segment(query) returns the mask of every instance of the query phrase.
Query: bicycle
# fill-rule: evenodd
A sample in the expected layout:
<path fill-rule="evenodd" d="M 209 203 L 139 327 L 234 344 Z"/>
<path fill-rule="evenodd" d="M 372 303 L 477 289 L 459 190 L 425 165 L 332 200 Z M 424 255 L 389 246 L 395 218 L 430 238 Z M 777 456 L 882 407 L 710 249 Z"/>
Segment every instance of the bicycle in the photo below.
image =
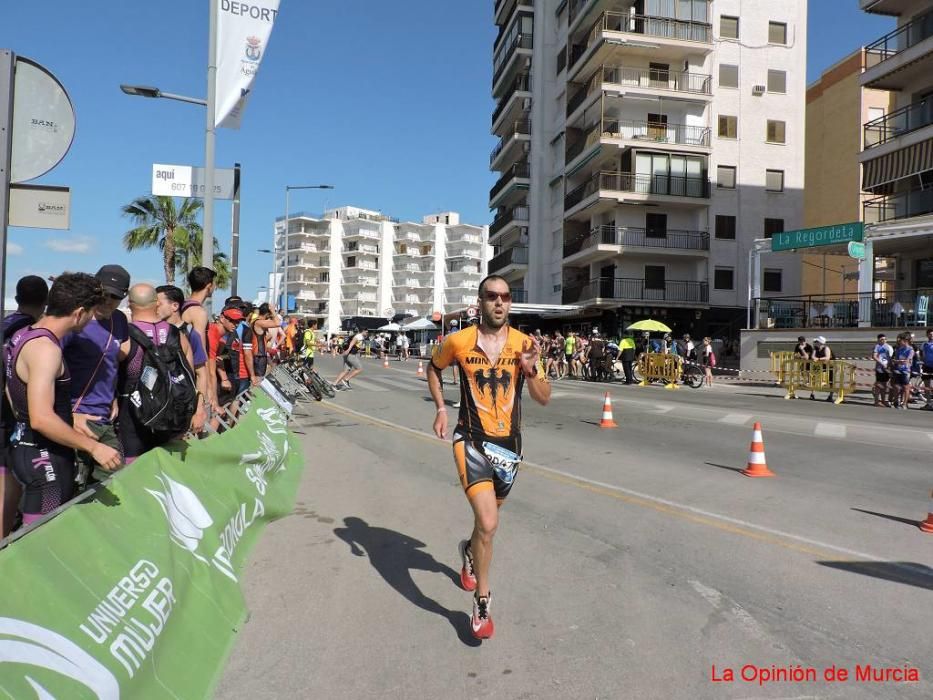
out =
<path fill-rule="evenodd" d="M 321 377 L 313 367 L 306 367 L 300 358 L 293 356 L 283 363 L 284 367 L 295 380 L 304 385 L 311 395 L 317 401 L 322 401 L 325 396 L 332 399 L 336 396 L 336 391 L 333 385 L 328 381 Z"/>

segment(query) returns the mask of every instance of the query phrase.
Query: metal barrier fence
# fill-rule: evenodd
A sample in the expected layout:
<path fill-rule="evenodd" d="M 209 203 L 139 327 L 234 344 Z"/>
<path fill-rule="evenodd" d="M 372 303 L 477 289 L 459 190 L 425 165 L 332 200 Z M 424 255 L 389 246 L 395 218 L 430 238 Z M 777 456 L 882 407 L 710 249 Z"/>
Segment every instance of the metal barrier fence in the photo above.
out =
<path fill-rule="evenodd" d="M 840 360 L 812 360 L 791 357 L 784 359 L 781 365 L 781 384 L 788 390 L 785 399 L 796 398 L 796 390 L 801 390 L 828 392 L 836 397 L 834 401 L 837 405 L 843 403 L 846 394 L 855 392 L 856 385 L 856 366 Z"/>
<path fill-rule="evenodd" d="M 655 353 L 645 353 L 638 359 L 638 370 L 642 378 L 641 386 L 646 386 L 652 381 L 664 381 L 666 389 L 672 390 L 678 388 L 677 384 L 682 378 L 683 364 L 681 359 L 678 355 Z"/>

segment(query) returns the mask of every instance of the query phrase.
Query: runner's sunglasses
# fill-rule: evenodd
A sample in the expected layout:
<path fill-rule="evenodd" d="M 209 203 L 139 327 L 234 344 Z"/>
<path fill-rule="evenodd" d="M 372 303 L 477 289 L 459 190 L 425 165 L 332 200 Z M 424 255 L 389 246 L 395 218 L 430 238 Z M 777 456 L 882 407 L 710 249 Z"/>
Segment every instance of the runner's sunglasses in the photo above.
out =
<path fill-rule="evenodd" d="M 482 295 L 482 299 L 487 302 L 494 302 L 498 299 L 501 299 L 504 303 L 508 303 L 512 301 L 512 297 L 511 292 L 505 292 L 485 291 Z"/>

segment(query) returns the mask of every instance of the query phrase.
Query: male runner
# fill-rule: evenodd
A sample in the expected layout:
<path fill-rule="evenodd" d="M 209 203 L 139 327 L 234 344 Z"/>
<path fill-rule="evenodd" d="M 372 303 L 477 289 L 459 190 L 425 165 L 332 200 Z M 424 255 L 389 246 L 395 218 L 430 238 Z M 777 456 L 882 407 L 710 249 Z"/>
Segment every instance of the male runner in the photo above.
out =
<path fill-rule="evenodd" d="M 344 360 L 344 368 L 337 377 L 334 383 L 335 389 L 342 390 L 346 390 L 353 389 L 348 381 L 362 372 L 362 365 L 359 357 L 359 353 L 362 348 L 364 340 L 368 337 L 368 329 L 361 332 L 356 332 L 348 344 L 347 348 L 342 353 Z"/>
<path fill-rule="evenodd" d="M 10 455 L 10 465 L 24 492 L 22 507 L 24 525 L 28 525 L 71 499 L 75 485 L 75 450 L 86 452 L 106 471 L 116 470 L 123 460 L 119 451 L 73 427 L 69 368 L 65 365 L 60 340 L 67 334 L 79 332 L 92 318 L 104 297 L 100 282 L 90 275 L 79 273 L 65 273 L 57 277 L 50 290 L 46 314 L 32 326 L 23 328 L 15 333 L 5 351 L 7 382 L 6 390 L 17 423 Z"/>
<path fill-rule="evenodd" d="M 499 275 L 489 275 L 479 285 L 480 323 L 447 336 L 431 361 L 428 374 L 429 390 L 438 410 L 432 429 L 441 440 L 447 437 L 447 415 L 442 392 L 441 376 L 444 369 L 457 361 L 461 380 L 461 407 L 453 438 L 453 453 L 459 476 L 474 515 L 474 527 L 470 540 L 459 543 L 462 562 L 461 583 L 466 590 L 475 591 L 471 623 L 473 635 L 481 640 L 491 637 L 494 629 L 490 611 L 489 571 L 492 555 L 492 540 L 498 525 L 498 511 L 511 489 L 521 457 L 521 390 L 527 382 L 531 397 L 543 406 L 550 400 L 551 388 L 541 364 L 541 349 L 537 341 L 507 325 L 512 296 L 507 281 Z"/>

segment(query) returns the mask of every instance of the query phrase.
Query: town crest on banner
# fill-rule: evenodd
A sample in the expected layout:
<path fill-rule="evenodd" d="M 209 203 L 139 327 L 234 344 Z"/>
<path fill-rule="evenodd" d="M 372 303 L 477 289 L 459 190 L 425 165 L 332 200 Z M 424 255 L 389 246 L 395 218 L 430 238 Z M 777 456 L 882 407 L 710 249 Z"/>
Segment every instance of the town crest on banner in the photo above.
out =
<path fill-rule="evenodd" d="M 279 0 L 218 0 L 216 55 L 216 102 L 214 118 L 215 126 L 235 129 L 239 128 L 244 108 L 263 57 L 278 13 Z"/>

